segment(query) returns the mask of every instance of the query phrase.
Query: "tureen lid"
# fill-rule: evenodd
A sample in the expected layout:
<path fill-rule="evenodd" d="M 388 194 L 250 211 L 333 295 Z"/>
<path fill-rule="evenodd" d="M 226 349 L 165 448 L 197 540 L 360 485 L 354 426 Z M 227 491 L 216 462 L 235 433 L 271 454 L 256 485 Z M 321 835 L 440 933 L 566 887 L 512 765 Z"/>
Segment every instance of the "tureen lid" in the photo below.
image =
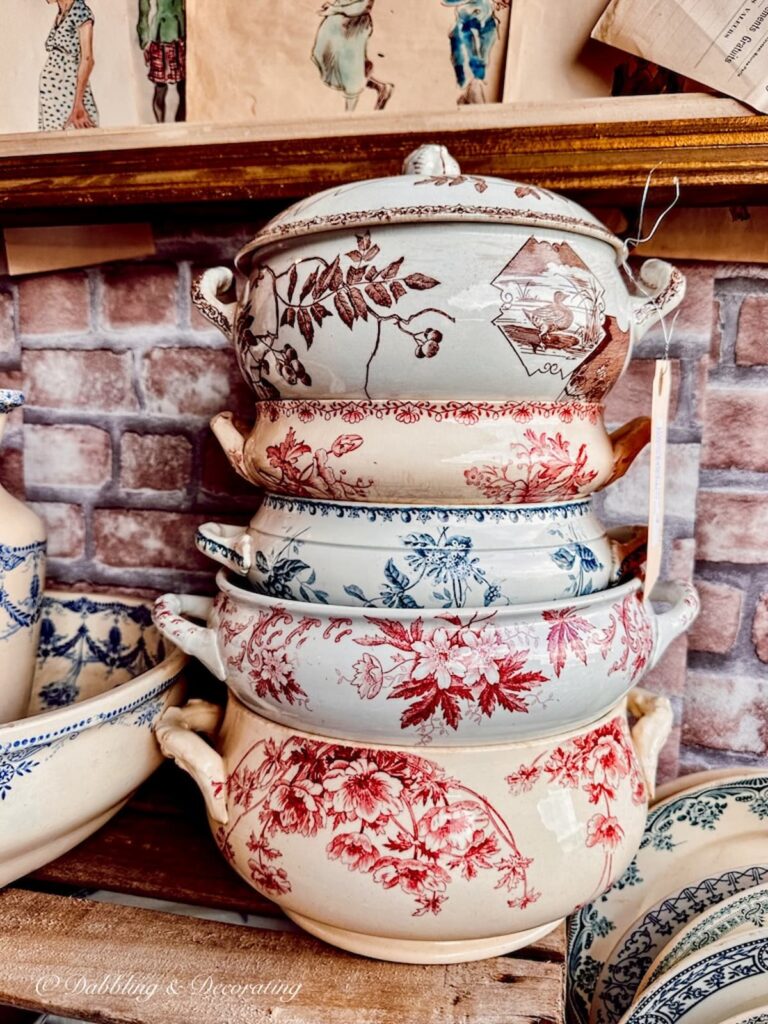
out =
<path fill-rule="evenodd" d="M 256 249 L 273 243 L 301 236 L 336 230 L 364 228 L 385 224 L 445 221 L 483 222 L 522 225 L 590 236 L 614 247 L 621 262 L 626 256 L 625 244 L 587 210 L 563 196 L 540 187 L 495 177 L 464 174 L 443 145 L 423 145 L 406 157 L 402 175 L 354 182 L 318 193 L 289 207 L 267 223 L 237 255 L 235 263 L 241 270 L 246 256 Z"/>

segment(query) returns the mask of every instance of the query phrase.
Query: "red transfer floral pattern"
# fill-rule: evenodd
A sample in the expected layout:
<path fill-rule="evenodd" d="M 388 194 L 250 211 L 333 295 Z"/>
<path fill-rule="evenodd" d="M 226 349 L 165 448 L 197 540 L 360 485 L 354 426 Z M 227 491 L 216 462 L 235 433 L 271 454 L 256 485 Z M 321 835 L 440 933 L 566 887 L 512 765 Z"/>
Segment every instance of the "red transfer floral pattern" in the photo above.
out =
<path fill-rule="evenodd" d="M 511 444 L 512 461 L 497 465 L 474 466 L 463 472 L 468 486 L 479 491 L 490 501 L 496 503 L 536 503 L 579 496 L 597 478 L 597 470 L 587 468 L 589 459 L 587 445 L 582 444 L 573 452 L 571 443 L 558 433 L 554 436 L 528 429 L 524 434 L 525 441 Z"/>
<path fill-rule="evenodd" d="M 579 735 L 552 750 L 543 753 L 528 765 L 524 765 L 506 778 L 513 794 L 527 792 L 543 780 L 562 789 L 580 790 L 587 794 L 590 804 L 598 808 L 586 823 L 585 845 L 589 848 L 602 847 L 605 857 L 603 872 L 595 892 L 600 892 L 611 882 L 614 853 L 624 840 L 624 831 L 614 812 L 621 785 L 626 778 L 630 781 L 632 802 L 637 806 L 646 801 L 646 787 L 626 732 L 625 720 L 618 717 L 584 735 Z"/>
<path fill-rule="evenodd" d="M 273 490 L 298 497 L 346 500 L 363 500 L 374 481 L 360 477 L 350 479 L 346 477 L 344 469 L 338 470 L 332 464 L 334 460 L 339 461 L 362 446 L 365 440 L 357 434 L 339 434 L 328 448 L 313 448 L 303 440 L 298 438 L 292 426 L 279 443 L 267 446 L 266 455 L 270 469 L 260 468 L 255 473 L 259 482 Z"/>
<path fill-rule="evenodd" d="M 464 717 L 480 721 L 500 713 L 529 714 L 532 702 L 542 699 L 541 687 L 554 679 L 540 671 L 544 654 L 532 655 L 515 630 L 496 627 L 496 612 L 460 616 L 440 615 L 438 627 L 426 629 L 421 615 L 411 621 L 365 617 L 372 631 L 356 637 L 352 619 L 343 617 L 321 618 L 295 615 L 281 606 L 254 612 L 248 609 L 240 619 L 237 603 L 221 593 L 216 602 L 223 655 L 230 674 L 246 679 L 256 697 L 278 704 L 309 706 L 309 697 L 297 679 L 301 649 L 313 633 L 313 641 L 340 646 L 334 657 L 338 682 L 355 687 L 361 700 L 403 701 L 407 705 L 400 715 L 400 729 L 418 728 L 423 742 L 429 742 L 436 731 L 457 730 Z M 542 612 L 541 642 L 546 637 L 546 658 L 557 679 L 572 657 L 586 666 L 590 659 L 614 657 L 607 674 L 624 672 L 633 683 L 646 667 L 653 647 L 653 631 L 637 594 L 630 594 L 612 606 L 606 628 L 597 628 L 574 607 Z M 355 645 L 368 649 L 345 670 L 355 651 L 344 643 L 351 637 Z M 533 631 L 527 639 L 535 647 L 539 640 Z M 305 661 L 316 664 L 319 655 L 314 652 Z"/>
<path fill-rule="evenodd" d="M 495 874 L 495 888 L 503 891 L 509 907 L 524 909 L 541 897 L 528 883 L 528 870 L 534 860 L 523 855 L 507 822 L 483 795 L 458 782 L 432 761 L 404 752 L 359 748 L 292 737 L 282 743 L 261 741 L 251 748 L 228 779 L 217 787 L 217 794 L 226 789 L 233 824 L 219 828 L 216 839 L 228 860 L 235 859 L 230 837 L 249 818 L 248 867 L 255 887 L 274 898 L 291 892 L 291 882 L 280 862 L 279 836 L 297 834 L 311 840 L 324 831 L 326 857 L 351 871 L 368 875 L 376 886 L 400 890 L 414 900 L 413 917 L 439 913 L 448 898 L 448 885 L 457 878 L 472 881 L 483 871 Z"/>
<path fill-rule="evenodd" d="M 247 831 L 248 867 L 254 886 L 268 896 L 279 897 L 292 891 L 291 880 L 281 862 L 280 836 L 296 835 L 323 843 L 327 859 L 352 872 L 368 875 L 374 885 L 401 891 L 413 900 L 413 917 L 440 913 L 449 896 L 449 885 L 460 879 L 470 882 L 487 872 L 511 909 L 525 909 L 542 896 L 530 883 L 529 871 L 535 860 L 523 853 L 508 822 L 486 796 L 451 776 L 435 762 L 408 752 L 354 747 L 292 736 L 281 743 L 263 739 L 249 749 L 226 780 L 216 786 L 216 795 L 226 791 L 231 823 L 218 829 L 217 840 L 226 858 L 234 862 L 233 833 Z M 609 881 L 613 856 L 625 834 L 613 812 L 623 779 L 631 781 L 633 802 L 642 804 L 646 795 L 621 717 L 616 719 L 543 755 L 506 778 L 513 793 L 529 791 L 535 784 L 582 790 L 605 813 L 595 813 L 586 823 L 585 846 L 604 850 L 600 887 Z"/>
<path fill-rule="evenodd" d="M 257 406 L 257 415 L 276 422 L 282 419 L 298 419 L 302 422 L 341 420 L 348 423 L 356 423 L 370 419 L 382 420 L 391 419 L 401 423 L 414 423 L 426 419 L 437 422 L 450 421 L 465 425 L 505 419 L 518 423 L 528 423 L 535 417 L 555 420 L 565 424 L 577 421 L 599 424 L 603 408 L 599 403 L 530 401 L 386 400 L 306 400 L 288 399 L 280 401 L 260 401 Z"/>

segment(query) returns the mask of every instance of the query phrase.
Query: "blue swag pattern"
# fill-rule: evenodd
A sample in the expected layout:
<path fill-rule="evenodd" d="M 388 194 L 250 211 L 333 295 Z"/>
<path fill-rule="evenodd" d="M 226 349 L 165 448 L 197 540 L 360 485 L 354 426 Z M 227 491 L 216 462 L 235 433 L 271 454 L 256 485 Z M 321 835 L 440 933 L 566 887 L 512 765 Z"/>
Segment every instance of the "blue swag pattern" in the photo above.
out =
<path fill-rule="evenodd" d="M 0 617 L 0 641 L 5 641 L 20 631 L 32 628 L 39 620 L 42 596 L 41 567 L 45 556 L 46 546 L 44 541 L 16 547 L 0 543 Z M 23 597 L 14 600 L 7 589 L 6 582 L 12 572 L 15 577 L 26 573 L 29 578 Z"/>

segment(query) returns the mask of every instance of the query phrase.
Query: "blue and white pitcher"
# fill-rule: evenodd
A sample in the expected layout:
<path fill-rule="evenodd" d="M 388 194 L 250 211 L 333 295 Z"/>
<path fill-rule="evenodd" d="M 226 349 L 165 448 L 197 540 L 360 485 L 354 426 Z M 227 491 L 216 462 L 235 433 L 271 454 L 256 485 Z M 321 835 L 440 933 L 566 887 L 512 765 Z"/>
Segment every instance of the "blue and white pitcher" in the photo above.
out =
<path fill-rule="evenodd" d="M 42 520 L 29 508 L 0 486 L 0 722 L 11 721 L 26 715 L 32 686 L 39 632 L 40 610 L 45 573 L 46 531 Z M 8 415 L 23 404 L 24 396 L 20 391 L 0 389 L 0 442 L 4 431 Z"/>

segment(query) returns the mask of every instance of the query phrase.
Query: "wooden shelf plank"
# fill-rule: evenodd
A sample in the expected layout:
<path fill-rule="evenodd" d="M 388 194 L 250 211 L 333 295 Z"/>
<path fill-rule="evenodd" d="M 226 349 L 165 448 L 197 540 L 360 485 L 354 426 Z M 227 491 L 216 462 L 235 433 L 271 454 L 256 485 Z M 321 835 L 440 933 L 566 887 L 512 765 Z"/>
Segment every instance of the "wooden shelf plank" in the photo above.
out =
<path fill-rule="evenodd" d="M 113 1024 L 212 1024 L 217 1021 L 250 1024 L 278 1019 L 286 1024 L 359 1024 L 361 1018 L 383 1024 L 456 1024 L 475 1021 L 485 1024 L 527 1024 L 562 1021 L 564 993 L 563 931 L 526 953 L 472 963 L 437 967 L 421 967 L 378 962 L 343 953 L 306 936 L 247 928 L 126 907 L 10 889 L 0 894 L 0 912 L 4 926 L 0 935 L 0 1002 Z M 125 992 L 88 993 L 79 982 L 109 985 L 119 977 L 153 994 L 143 999 Z M 237 986 L 284 982 L 283 995 L 238 992 Z M 206 979 L 221 989 L 206 992 Z"/>
<path fill-rule="evenodd" d="M 686 201 L 726 200 L 748 191 L 752 199 L 768 196 L 768 118 L 749 114 L 736 102 L 708 97 L 680 96 L 570 102 L 556 107 L 497 105 L 415 117 L 357 118 L 307 124 L 248 126 L 183 125 L 0 137 L 0 211 L 72 211 L 166 204 L 231 203 L 292 198 L 351 180 L 397 173 L 404 155 L 421 142 L 436 141 L 448 145 L 465 170 L 528 179 L 587 198 L 603 196 L 637 198 L 650 168 L 657 166 L 655 183 L 665 185 L 680 177 Z"/>

